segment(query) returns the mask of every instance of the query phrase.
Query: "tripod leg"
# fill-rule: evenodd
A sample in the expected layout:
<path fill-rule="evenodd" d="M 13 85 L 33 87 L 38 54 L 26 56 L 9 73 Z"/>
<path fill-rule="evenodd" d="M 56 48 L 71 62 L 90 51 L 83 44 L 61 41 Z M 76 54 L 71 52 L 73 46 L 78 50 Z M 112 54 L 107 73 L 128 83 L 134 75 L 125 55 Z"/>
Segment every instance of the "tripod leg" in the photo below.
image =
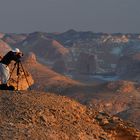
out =
<path fill-rule="evenodd" d="M 10 80 L 11 79 L 12 75 L 13 72 L 16 67 L 17 63 L 15 63 L 13 68 L 10 74 L 9 79 Z"/>
<path fill-rule="evenodd" d="M 31 90 L 31 88 L 28 80 L 24 69 L 22 63 L 20 62 L 21 67 L 24 73 L 25 78 L 30 90 Z"/>
<path fill-rule="evenodd" d="M 19 69 L 20 71 L 19 64 L 18 62 L 17 64 L 17 77 L 18 75 L 17 80 L 17 91 L 19 88 L 19 78 L 20 74 Z"/>
<path fill-rule="evenodd" d="M 16 90 L 20 89 L 19 88 L 19 76 L 18 74 L 17 81 L 17 89 Z"/>

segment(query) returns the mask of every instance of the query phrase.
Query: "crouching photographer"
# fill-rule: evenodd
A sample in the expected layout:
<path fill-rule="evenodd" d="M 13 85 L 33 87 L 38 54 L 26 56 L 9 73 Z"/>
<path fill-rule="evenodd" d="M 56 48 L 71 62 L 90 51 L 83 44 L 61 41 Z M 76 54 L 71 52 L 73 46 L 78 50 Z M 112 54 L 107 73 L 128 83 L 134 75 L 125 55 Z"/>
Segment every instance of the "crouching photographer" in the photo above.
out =
<path fill-rule="evenodd" d="M 9 64 L 12 62 L 10 61 L 20 62 L 20 60 L 23 55 L 23 53 L 17 48 L 13 49 L 15 50 L 10 51 L 1 59 L 0 64 L 0 73 L 1 83 L 1 87 L 4 91 L 5 88 L 6 90 L 8 86 L 7 83 L 10 77 L 10 73 Z"/>

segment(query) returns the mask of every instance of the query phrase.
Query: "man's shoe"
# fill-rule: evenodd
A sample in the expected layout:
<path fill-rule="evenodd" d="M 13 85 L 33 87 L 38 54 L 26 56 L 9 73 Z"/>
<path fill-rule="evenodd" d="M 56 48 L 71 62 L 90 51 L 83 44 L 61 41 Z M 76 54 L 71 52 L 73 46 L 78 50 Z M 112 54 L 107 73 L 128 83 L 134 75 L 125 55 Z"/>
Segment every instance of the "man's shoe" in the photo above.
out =
<path fill-rule="evenodd" d="M 7 90 L 8 88 L 7 84 L 1 84 L 0 87 L 1 90 Z"/>
<path fill-rule="evenodd" d="M 13 90 L 11 91 L 15 90 L 15 87 L 14 86 L 10 86 L 9 85 L 8 90 Z"/>

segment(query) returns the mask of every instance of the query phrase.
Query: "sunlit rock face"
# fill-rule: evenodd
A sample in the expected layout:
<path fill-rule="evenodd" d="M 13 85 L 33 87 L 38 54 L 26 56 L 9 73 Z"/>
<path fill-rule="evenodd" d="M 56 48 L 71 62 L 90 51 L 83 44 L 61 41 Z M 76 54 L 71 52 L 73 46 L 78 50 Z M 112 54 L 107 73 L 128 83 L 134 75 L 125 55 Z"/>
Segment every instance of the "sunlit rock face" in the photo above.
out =
<path fill-rule="evenodd" d="M 29 53 L 25 53 L 23 56 L 23 61 L 27 63 L 37 63 L 36 56 L 33 52 L 27 52 Z"/>

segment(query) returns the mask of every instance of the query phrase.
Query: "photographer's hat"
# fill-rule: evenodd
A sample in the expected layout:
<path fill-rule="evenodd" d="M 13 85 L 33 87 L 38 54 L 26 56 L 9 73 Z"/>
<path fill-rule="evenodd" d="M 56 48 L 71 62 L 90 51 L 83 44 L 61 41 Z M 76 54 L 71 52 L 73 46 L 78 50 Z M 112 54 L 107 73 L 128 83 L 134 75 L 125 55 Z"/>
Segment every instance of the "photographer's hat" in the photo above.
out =
<path fill-rule="evenodd" d="M 13 50 L 11 51 L 14 52 L 19 53 L 21 51 L 17 48 L 16 48 Z"/>

